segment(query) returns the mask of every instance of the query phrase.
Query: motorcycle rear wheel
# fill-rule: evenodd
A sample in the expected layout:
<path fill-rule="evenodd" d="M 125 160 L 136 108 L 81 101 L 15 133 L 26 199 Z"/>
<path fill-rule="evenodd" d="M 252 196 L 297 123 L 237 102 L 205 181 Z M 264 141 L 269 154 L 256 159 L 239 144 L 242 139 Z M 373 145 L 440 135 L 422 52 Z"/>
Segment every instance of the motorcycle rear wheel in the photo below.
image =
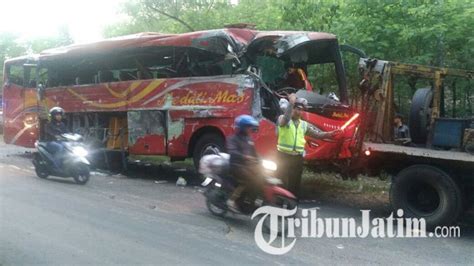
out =
<path fill-rule="evenodd" d="M 39 154 L 35 154 L 33 161 L 33 162 L 35 168 L 35 172 L 38 177 L 44 179 L 48 177 L 50 173 L 49 172 L 47 168 L 46 164 Z"/>
<path fill-rule="evenodd" d="M 211 202 L 209 199 L 206 199 L 206 205 L 209 211 L 214 215 L 220 217 L 224 217 L 226 214 L 227 213 L 227 209 L 223 208 L 220 207 Z"/>

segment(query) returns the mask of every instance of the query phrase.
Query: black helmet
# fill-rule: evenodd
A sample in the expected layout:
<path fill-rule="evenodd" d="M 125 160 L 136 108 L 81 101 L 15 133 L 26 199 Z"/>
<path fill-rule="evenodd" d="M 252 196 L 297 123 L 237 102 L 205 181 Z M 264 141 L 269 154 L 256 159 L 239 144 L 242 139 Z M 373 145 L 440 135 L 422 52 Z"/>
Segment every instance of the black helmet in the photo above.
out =
<path fill-rule="evenodd" d="M 49 113 L 51 117 L 53 117 L 58 114 L 62 115 L 63 117 L 65 112 L 63 108 L 59 107 L 54 107 L 50 109 Z"/>
<path fill-rule="evenodd" d="M 404 120 L 404 116 L 400 113 L 396 113 L 394 117 L 395 118 L 400 118 L 398 119 Z"/>

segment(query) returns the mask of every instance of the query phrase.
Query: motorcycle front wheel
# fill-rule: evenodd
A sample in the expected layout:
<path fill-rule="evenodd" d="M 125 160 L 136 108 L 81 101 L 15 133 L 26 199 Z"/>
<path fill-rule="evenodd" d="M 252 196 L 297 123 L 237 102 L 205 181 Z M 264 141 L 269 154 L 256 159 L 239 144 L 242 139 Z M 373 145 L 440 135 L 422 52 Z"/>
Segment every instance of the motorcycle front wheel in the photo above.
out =
<path fill-rule="evenodd" d="M 297 215 L 296 214 L 290 217 L 285 217 L 285 219 L 278 219 L 277 223 L 276 228 L 272 228 L 271 225 L 270 220 L 268 217 L 264 222 L 264 226 L 268 234 L 269 233 L 276 233 L 277 235 L 281 235 L 288 231 L 288 220 L 289 218 L 293 218 Z M 296 200 L 294 199 L 282 196 L 277 196 L 275 203 L 271 205 L 283 209 L 292 210 L 297 207 L 298 204 Z"/>
<path fill-rule="evenodd" d="M 90 174 L 90 169 L 88 165 L 84 164 L 80 164 L 77 168 L 75 172 L 73 177 L 75 182 L 78 184 L 82 185 L 86 184 L 89 180 Z"/>
<path fill-rule="evenodd" d="M 223 217 L 227 213 L 226 202 L 226 197 L 221 193 L 223 192 L 212 187 L 207 190 L 205 194 L 206 198 L 206 205 L 208 209 L 212 214 L 216 216 Z M 211 187 L 215 184 L 210 184 Z"/>
<path fill-rule="evenodd" d="M 227 214 L 227 209 L 221 207 L 213 203 L 208 199 L 206 199 L 206 205 L 208 209 L 213 215 L 221 217 L 225 216 L 226 212 Z"/>

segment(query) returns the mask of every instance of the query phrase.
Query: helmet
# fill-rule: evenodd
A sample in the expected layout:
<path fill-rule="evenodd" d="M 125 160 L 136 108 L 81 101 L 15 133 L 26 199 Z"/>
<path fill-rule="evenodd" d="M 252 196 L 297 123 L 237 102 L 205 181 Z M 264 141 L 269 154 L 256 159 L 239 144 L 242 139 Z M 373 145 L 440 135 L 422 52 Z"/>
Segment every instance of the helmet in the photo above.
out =
<path fill-rule="evenodd" d="M 306 109 L 308 104 L 308 101 L 304 98 L 297 98 L 295 103 L 295 107 L 300 107 L 304 109 Z"/>
<path fill-rule="evenodd" d="M 398 118 L 403 120 L 404 117 L 403 116 L 401 113 L 396 113 L 394 117 L 394 118 Z"/>
<path fill-rule="evenodd" d="M 279 105 L 281 110 L 284 112 L 285 112 L 288 107 L 289 103 L 287 99 L 283 98 L 282 97 L 279 101 Z"/>
<path fill-rule="evenodd" d="M 62 115 L 63 116 L 65 112 L 63 108 L 59 107 L 56 106 L 56 107 L 51 108 L 49 112 L 50 116 L 53 117 L 58 114 Z"/>
<path fill-rule="evenodd" d="M 253 127 L 257 128 L 259 126 L 259 122 L 256 119 L 249 115 L 239 115 L 235 120 L 235 127 L 239 129 L 243 129 L 249 127 Z"/>

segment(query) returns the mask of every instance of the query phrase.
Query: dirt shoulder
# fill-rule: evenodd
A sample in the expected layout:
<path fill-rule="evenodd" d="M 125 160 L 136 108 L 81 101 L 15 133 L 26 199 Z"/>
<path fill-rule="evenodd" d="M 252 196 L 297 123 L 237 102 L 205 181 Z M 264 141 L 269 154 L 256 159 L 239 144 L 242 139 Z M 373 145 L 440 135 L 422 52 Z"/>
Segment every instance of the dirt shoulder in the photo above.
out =
<path fill-rule="evenodd" d="M 379 177 L 369 177 L 360 175 L 354 180 L 343 180 L 339 174 L 332 172 L 327 172 L 317 173 L 306 169 L 303 174 L 301 193 L 303 199 L 312 200 L 316 200 L 324 202 L 331 202 L 352 207 L 376 209 L 389 209 L 389 191 L 390 183 L 389 179 L 383 180 Z"/>

